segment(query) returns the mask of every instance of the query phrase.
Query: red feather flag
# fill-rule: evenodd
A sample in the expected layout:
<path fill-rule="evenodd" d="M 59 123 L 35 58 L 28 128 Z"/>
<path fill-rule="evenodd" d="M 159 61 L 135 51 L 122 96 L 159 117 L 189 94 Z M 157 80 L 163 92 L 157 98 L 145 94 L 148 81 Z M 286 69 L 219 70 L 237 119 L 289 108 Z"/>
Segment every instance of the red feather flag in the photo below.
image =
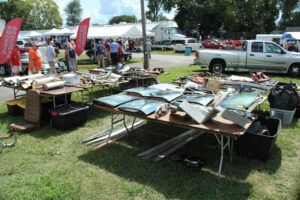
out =
<path fill-rule="evenodd" d="M 77 33 L 75 47 L 75 51 L 78 57 L 79 56 L 83 53 L 86 44 L 88 32 L 89 28 L 90 18 L 86 18 L 88 19 L 83 20 L 79 25 Z"/>
<path fill-rule="evenodd" d="M 6 63 L 8 59 L 10 59 L 12 53 L 16 45 L 16 43 L 20 29 L 23 19 L 21 18 L 15 18 L 8 22 L 4 29 L 2 33 L 2 36 L 0 42 L 0 64 Z"/>

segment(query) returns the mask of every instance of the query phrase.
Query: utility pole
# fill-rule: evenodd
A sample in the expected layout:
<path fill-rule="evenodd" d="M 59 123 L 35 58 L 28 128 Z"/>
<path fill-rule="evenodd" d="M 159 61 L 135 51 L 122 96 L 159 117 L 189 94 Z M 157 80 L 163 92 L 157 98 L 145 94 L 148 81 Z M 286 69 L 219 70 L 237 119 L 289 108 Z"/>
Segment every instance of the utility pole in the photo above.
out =
<path fill-rule="evenodd" d="M 146 20 L 145 15 L 144 0 L 141 0 L 141 14 L 142 24 L 143 40 L 143 47 L 144 63 L 144 69 L 148 69 L 149 67 L 149 56 L 147 52 L 146 54 L 146 44 L 147 40 L 146 35 Z"/>

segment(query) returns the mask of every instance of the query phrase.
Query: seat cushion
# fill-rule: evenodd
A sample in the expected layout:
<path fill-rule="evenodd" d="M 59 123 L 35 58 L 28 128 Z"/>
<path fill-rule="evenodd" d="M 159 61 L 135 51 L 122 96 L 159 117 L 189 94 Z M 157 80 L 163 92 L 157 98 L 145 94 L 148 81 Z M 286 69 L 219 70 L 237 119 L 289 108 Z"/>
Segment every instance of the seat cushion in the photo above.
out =
<path fill-rule="evenodd" d="M 9 127 L 11 130 L 12 131 L 24 133 L 29 132 L 31 131 L 39 128 L 39 125 L 25 122 L 20 122 L 22 123 L 14 123 L 9 125 Z"/>

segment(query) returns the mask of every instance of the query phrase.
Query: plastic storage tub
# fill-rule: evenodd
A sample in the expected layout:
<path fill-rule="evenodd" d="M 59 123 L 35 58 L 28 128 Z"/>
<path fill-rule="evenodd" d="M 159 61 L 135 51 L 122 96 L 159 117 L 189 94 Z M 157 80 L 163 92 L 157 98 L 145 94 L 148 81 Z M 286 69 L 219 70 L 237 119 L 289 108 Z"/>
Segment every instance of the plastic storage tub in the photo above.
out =
<path fill-rule="evenodd" d="M 238 138 L 235 142 L 235 149 L 238 155 L 243 156 L 245 156 L 254 159 L 258 159 L 263 161 L 267 160 L 270 156 L 277 137 L 279 134 L 281 130 L 281 124 L 280 119 L 272 118 L 262 118 L 258 119 L 261 123 L 262 124 L 266 126 L 269 131 L 270 135 L 260 135 L 246 132 L 245 134 L 239 137 Z"/>
<path fill-rule="evenodd" d="M 77 104 L 73 105 L 74 104 L 71 104 L 67 105 L 62 105 L 58 106 L 54 109 L 49 110 L 49 111 L 51 115 L 51 124 L 53 128 L 60 130 L 69 130 L 83 125 L 87 120 L 87 111 L 89 108 L 89 106 L 81 105 Z"/>
<path fill-rule="evenodd" d="M 270 108 L 270 117 L 272 118 L 276 118 L 281 120 L 282 124 L 291 124 L 292 121 L 295 113 L 296 111 L 296 109 L 292 110 L 283 110 L 274 108 Z"/>

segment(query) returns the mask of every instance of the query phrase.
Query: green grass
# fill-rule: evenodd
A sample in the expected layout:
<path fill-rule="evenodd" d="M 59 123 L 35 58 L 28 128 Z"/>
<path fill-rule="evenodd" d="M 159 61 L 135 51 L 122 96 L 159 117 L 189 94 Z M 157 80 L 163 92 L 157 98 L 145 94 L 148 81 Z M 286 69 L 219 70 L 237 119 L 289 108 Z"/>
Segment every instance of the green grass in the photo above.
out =
<path fill-rule="evenodd" d="M 206 134 L 176 152 L 176 154 L 187 153 L 205 158 L 207 163 L 202 170 L 191 170 L 178 163 L 171 162 L 167 159 L 160 162 L 138 159 L 137 154 L 174 136 L 185 130 L 179 128 L 150 123 L 145 127 L 126 137 L 97 151 L 92 151 L 82 144 L 80 140 L 106 127 L 109 123 L 110 117 L 109 113 L 98 110 L 90 109 L 87 123 L 83 126 L 70 131 L 60 131 L 50 128 L 49 123 L 44 121 L 42 128 L 33 132 L 19 135 L 17 145 L 12 148 L 5 148 L 0 156 L 0 199 L 6 200 L 59 199 L 109 199 L 136 200 L 145 199 L 149 200 L 166 199 L 194 200 L 201 199 L 207 200 L 215 199 L 219 200 L 272 199 L 280 200 L 285 199 L 296 199 L 300 191 L 300 138 L 299 129 L 300 123 L 296 119 L 290 126 L 284 126 L 276 141 L 271 159 L 265 162 L 256 161 L 234 155 L 234 165 L 230 164 L 227 151 L 224 158 L 223 175 L 219 184 L 217 180 L 216 172 L 218 163 L 219 149 L 213 135 Z M 11 123 L 23 121 L 21 117 L 11 117 L 8 113 L 5 103 L 0 103 L 0 135 L 5 135 L 8 131 L 7 127 Z M 169 74 L 160 76 L 159 81 L 168 82 L 173 78 L 186 75 L 199 68 L 194 66 L 170 68 L 166 70 Z M 299 79 L 291 79 L 286 76 L 270 76 L 275 79 L 287 82 L 291 80 L 300 84 Z M 98 89 L 95 93 L 95 97 L 100 97 L 110 91 Z"/>

